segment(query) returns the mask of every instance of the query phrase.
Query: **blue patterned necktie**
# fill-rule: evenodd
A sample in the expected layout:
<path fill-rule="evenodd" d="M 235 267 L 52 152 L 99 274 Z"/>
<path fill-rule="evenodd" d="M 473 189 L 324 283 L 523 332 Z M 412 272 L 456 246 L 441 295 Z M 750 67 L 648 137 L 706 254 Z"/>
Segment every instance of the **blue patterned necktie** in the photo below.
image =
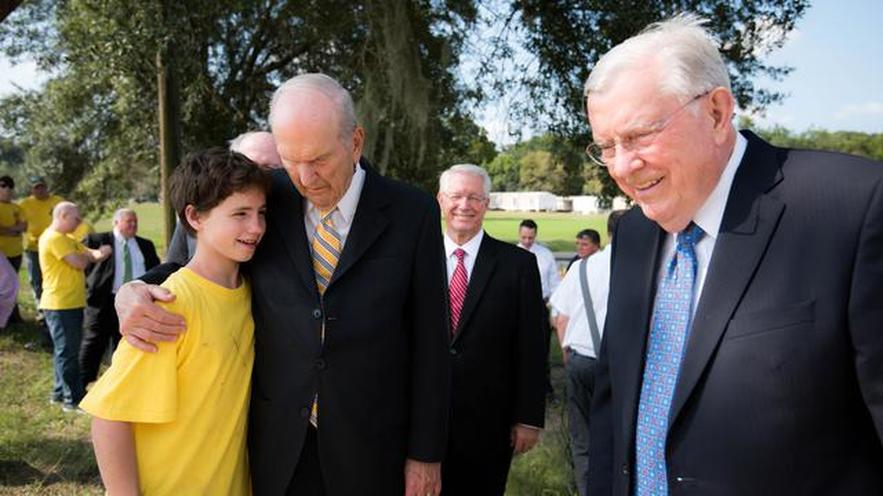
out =
<path fill-rule="evenodd" d="M 663 277 L 658 286 L 654 307 L 651 328 L 647 346 L 645 365 L 639 403 L 636 436 L 636 496 L 667 496 L 668 490 L 665 451 L 671 405 L 692 317 L 693 295 L 697 270 L 695 246 L 704 232 L 692 222 L 686 229 L 678 234 L 676 252 L 668 264 Z"/>

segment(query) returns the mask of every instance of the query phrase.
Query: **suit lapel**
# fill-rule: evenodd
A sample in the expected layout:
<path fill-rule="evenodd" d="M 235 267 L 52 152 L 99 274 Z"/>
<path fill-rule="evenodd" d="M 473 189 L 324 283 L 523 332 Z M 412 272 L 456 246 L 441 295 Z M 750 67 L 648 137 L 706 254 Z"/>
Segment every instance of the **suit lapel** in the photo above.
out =
<path fill-rule="evenodd" d="M 387 187 L 386 180 L 367 167 L 363 167 L 366 174 L 355 215 L 339 261 L 329 284 L 329 289 L 350 270 L 356 262 L 374 242 L 385 229 L 389 222 L 389 218 L 383 210 L 389 202 L 390 195 L 386 193 Z"/>
<path fill-rule="evenodd" d="M 468 282 L 467 291 L 457 328 L 452 343 L 455 343 L 462 333 L 475 309 L 485 287 L 495 267 L 497 256 L 497 251 L 495 246 L 496 240 L 485 233 L 484 233 L 473 268 L 471 276 Z"/>
<path fill-rule="evenodd" d="M 274 225 L 279 233 L 290 259 L 305 286 L 312 289 L 318 295 L 311 259 L 311 256 L 304 225 L 303 198 L 297 191 L 284 171 L 276 171 L 273 176 L 272 207 L 268 211 Z"/>
<path fill-rule="evenodd" d="M 726 327 L 761 261 L 785 207 L 778 199 L 765 193 L 782 180 L 776 150 L 748 132 L 749 145 L 733 183 L 706 277 L 704 287 L 694 317 L 672 404 L 670 426 L 674 423 L 715 352 Z"/>
<path fill-rule="evenodd" d="M 613 377 L 622 378 L 624 405 L 623 426 L 625 430 L 623 439 L 633 444 L 636 414 L 644 366 L 644 356 L 655 294 L 655 282 L 659 256 L 666 233 L 657 225 L 640 214 L 640 223 L 634 235 L 627 238 L 625 233 L 618 235 L 615 243 L 619 253 L 614 252 L 614 257 L 623 260 L 623 272 L 615 275 L 623 283 L 617 285 L 620 289 L 617 295 L 611 294 L 610 306 L 619 305 L 622 325 L 616 329 L 610 329 L 611 334 L 629 331 L 628 336 L 623 336 L 617 351 L 619 360 L 610 364 L 618 370 Z"/>

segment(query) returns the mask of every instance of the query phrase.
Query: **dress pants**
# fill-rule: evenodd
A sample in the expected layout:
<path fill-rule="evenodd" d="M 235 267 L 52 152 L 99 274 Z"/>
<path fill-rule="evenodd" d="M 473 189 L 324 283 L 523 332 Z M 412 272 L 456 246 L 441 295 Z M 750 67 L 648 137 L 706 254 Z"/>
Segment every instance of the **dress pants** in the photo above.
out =
<path fill-rule="evenodd" d="M 294 474 L 286 492 L 286 496 L 325 496 L 326 493 L 323 480 L 319 458 L 317 432 L 316 428 L 308 424 L 307 432 L 303 447 Z"/>
<path fill-rule="evenodd" d="M 574 475 L 579 496 L 586 496 L 587 492 L 589 468 L 589 429 L 590 419 L 589 415 L 595 381 L 596 359 L 579 354 L 571 350 L 567 350 L 568 360 L 566 368 L 567 376 L 567 404 L 569 423 L 570 447 L 574 469 Z"/>
<path fill-rule="evenodd" d="M 79 360 L 84 386 L 96 380 L 102 359 L 108 347 L 113 353 L 121 338 L 119 331 L 119 321 L 113 305 L 113 299 L 109 300 L 104 307 L 87 306 L 85 310 L 82 342 L 79 352 Z"/>
<path fill-rule="evenodd" d="M 445 458 L 442 464 L 442 496 L 504 496 L 513 452 L 508 443 L 503 443 L 493 452 L 480 448 L 458 447 L 453 443 L 449 443 L 449 447 Z"/>

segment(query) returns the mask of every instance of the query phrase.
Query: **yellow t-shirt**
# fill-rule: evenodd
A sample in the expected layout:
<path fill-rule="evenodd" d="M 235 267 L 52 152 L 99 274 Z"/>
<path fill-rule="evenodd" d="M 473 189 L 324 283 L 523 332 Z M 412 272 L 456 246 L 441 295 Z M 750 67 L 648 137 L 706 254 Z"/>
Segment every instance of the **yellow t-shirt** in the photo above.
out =
<path fill-rule="evenodd" d="M 203 278 L 187 268 L 182 268 L 162 284 L 177 296 L 174 302 L 162 304 L 168 311 L 183 315 L 188 330 L 174 343 L 158 343 L 158 353 L 146 353 L 136 350 L 123 340 L 114 354 L 111 366 L 79 404 L 82 409 L 99 418 L 132 423 L 142 495 L 198 494 L 203 495 L 250 495 L 250 482 L 246 450 L 246 433 L 251 374 L 254 356 L 254 326 L 251 312 L 250 289 L 246 282 L 232 291 Z"/>
<path fill-rule="evenodd" d="M 63 260 L 65 256 L 86 250 L 83 245 L 69 236 L 50 228 L 44 231 L 39 240 L 39 260 L 42 272 L 43 284 L 43 290 L 40 301 L 40 309 L 57 310 L 84 308 L 86 300 L 85 279 L 84 271 L 73 267 Z"/>
<path fill-rule="evenodd" d="M 37 251 L 39 238 L 43 231 L 48 228 L 52 221 L 52 208 L 64 199 L 56 195 L 50 195 L 44 200 L 40 200 L 32 195 L 23 199 L 19 204 L 24 217 L 28 224 L 24 239 L 25 244 L 24 249 L 30 251 Z"/>
<path fill-rule="evenodd" d="M 93 228 L 87 221 L 82 221 L 73 232 L 68 235 L 78 241 L 83 241 L 86 236 L 95 232 Z"/>
<path fill-rule="evenodd" d="M 21 209 L 17 204 L 9 202 L 0 202 L 0 227 L 8 228 L 13 226 L 23 219 L 23 215 Z M 21 255 L 23 251 L 22 238 L 22 234 L 10 235 L 0 234 L 0 251 L 8 258 L 16 257 Z"/>

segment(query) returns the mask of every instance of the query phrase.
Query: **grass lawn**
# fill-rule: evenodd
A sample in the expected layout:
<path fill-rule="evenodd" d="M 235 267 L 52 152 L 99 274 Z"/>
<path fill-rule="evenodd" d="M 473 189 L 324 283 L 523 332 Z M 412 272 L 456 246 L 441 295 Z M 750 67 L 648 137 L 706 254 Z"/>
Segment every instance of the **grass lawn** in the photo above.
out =
<path fill-rule="evenodd" d="M 89 419 L 86 415 L 64 414 L 60 407 L 48 403 L 52 382 L 51 354 L 40 348 L 37 328 L 33 320 L 34 305 L 23 268 L 19 298 L 26 322 L 10 326 L 0 333 L 0 495 L 102 495 L 103 491 L 89 440 Z M 567 436 L 563 412 L 564 372 L 557 343 L 553 340 L 550 356 L 552 380 L 557 399 L 547 407 L 546 429 L 539 445 L 529 453 L 515 458 L 510 474 L 507 494 L 511 496 L 575 496 L 567 451 Z M 539 226 L 541 240 L 557 251 L 572 251 L 574 233 L 585 227 L 592 227 L 602 232 L 606 217 L 540 213 L 489 212 L 485 227 L 493 236 L 510 241 L 516 240 L 518 223 L 524 218 L 533 218 Z M 155 241 L 158 249 L 163 248 L 158 204 L 141 204 L 133 206 L 139 215 L 139 234 Z M 107 218 L 93 223 L 97 231 L 109 230 L 112 222 Z"/>

